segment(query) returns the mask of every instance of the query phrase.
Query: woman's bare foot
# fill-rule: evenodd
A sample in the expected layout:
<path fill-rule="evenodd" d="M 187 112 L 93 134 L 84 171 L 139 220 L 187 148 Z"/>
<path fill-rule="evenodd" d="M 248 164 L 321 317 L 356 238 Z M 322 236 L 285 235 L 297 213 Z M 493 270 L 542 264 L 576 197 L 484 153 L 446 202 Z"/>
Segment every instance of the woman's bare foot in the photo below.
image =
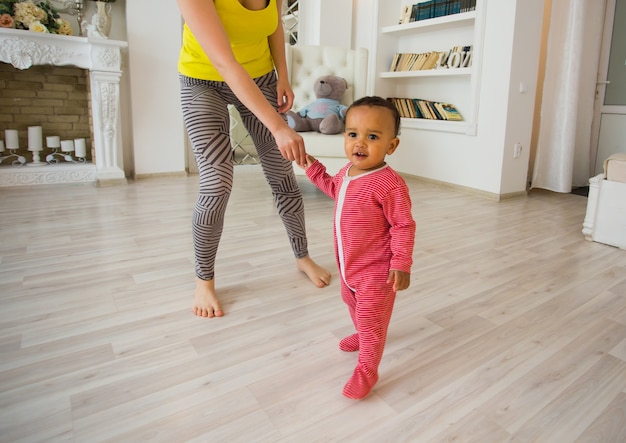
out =
<path fill-rule="evenodd" d="M 196 316 L 205 317 L 222 317 L 224 314 L 214 288 L 214 280 L 203 280 L 196 277 L 196 287 L 194 293 L 194 302 L 192 306 L 192 310 Z"/>
<path fill-rule="evenodd" d="M 301 271 L 304 272 L 315 285 L 320 288 L 324 287 L 330 284 L 331 278 L 331 274 L 325 269 L 316 264 L 308 255 L 305 258 L 296 259 L 297 268 Z"/>

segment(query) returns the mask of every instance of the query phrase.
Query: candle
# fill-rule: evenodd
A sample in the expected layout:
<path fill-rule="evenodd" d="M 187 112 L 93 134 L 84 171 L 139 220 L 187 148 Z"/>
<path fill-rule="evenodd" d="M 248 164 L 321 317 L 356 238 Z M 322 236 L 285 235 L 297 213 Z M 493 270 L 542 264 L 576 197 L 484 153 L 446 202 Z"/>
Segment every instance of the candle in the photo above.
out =
<path fill-rule="evenodd" d="M 28 128 L 28 150 L 36 152 L 43 150 L 42 143 L 42 126 L 32 126 Z"/>
<path fill-rule="evenodd" d="M 64 152 L 73 152 L 74 150 L 74 144 L 73 140 L 62 140 L 61 143 L 61 150 Z"/>
<path fill-rule="evenodd" d="M 46 144 L 48 148 L 58 148 L 61 146 L 60 141 L 60 137 L 58 136 L 49 136 L 47 137 L 46 138 Z"/>
<path fill-rule="evenodd" d="M 86 157 L 86 143 L 84 138 L 74 139 L 75 150 L 75 154 L 77 158 L 82 158 Z"/>
<path fill-rule="evenodd" d="M 5 135 L 6 147 L 11 150 L 14 149 L 19 149 L 19 144 L 18 131 L 14 129 L 9 129 L 5 130 Z"/>
<path fill-rule="evenodd" d="M 0 152 L 4 152 L 5 151 L 5 147 L 4 140 L 0 140 Z"/>

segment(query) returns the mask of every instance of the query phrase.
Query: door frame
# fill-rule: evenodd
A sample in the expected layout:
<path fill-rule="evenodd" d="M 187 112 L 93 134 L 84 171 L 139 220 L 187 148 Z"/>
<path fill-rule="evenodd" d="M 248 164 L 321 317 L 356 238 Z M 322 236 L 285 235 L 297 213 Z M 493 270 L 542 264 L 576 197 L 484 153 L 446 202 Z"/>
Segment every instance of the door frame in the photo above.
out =
<path fill-rule="evenodd" d="M 590 178 L 595 175 L 602 117 L 605 114 L 626 114 L 626 106 L 608 105 L 604 105 L 607 84 L 609 62 L 613 30 L 614 18 L 616 7 L 616 0 L 606 0 L 605 9 L 605 15 L 596 86 L 594 104 L 594 110 L 591 129 L 590 151 L 589 174 Z"/>

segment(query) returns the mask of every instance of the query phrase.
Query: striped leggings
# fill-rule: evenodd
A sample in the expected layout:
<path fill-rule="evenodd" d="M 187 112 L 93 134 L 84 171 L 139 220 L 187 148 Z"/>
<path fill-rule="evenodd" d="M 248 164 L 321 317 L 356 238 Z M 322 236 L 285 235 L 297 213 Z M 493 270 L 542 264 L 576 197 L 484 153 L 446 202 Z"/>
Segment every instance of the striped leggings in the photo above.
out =
<path fill-rule="evenodd" d="M 302 195 L 297 183 L 291 162 L 282 156 L 271 133 L 238 99 L 225 82 L 200 80 L 180 75 L 181 99 L 183 117 L 199 170 L 199 194 L 195 205 L 192 222 L 196 276 L 203 280 L 214 279 L 214 263 L 223 228 L 224 215 L 232 187 L 234 170 L 229 129 L 230 121 L 227 105 L 232 104 L 238 110 L 256 148 L 265 177 L 270 186 L 279 214 L 286 229 L 295 257 L 302 258 L 308 255 Z M 276 107 L 277 90 L 275 73 L 271 72 L 254 80 L 269 102 Z"/>

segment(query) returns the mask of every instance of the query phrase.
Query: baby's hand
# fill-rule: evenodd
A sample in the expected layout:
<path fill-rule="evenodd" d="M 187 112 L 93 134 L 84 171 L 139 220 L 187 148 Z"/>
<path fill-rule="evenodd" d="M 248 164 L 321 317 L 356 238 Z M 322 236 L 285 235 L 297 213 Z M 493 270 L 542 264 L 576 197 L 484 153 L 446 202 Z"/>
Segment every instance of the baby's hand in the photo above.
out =
<path fill-rule="evenodd" d="M 307 170 L 316 160 L 314 157 L 308 154 L 307 153 L 305 158 L 306 162 L 304 169 Z"/>
<path fill-rule="evenodd" d="M 410 284 L 410 275 L 409 273 L 397 270 L 390 270 L 388 279 L 386 283 L 393 283 L 393 289 L 396 291 L 400 291 L 408 288 Z"/>

